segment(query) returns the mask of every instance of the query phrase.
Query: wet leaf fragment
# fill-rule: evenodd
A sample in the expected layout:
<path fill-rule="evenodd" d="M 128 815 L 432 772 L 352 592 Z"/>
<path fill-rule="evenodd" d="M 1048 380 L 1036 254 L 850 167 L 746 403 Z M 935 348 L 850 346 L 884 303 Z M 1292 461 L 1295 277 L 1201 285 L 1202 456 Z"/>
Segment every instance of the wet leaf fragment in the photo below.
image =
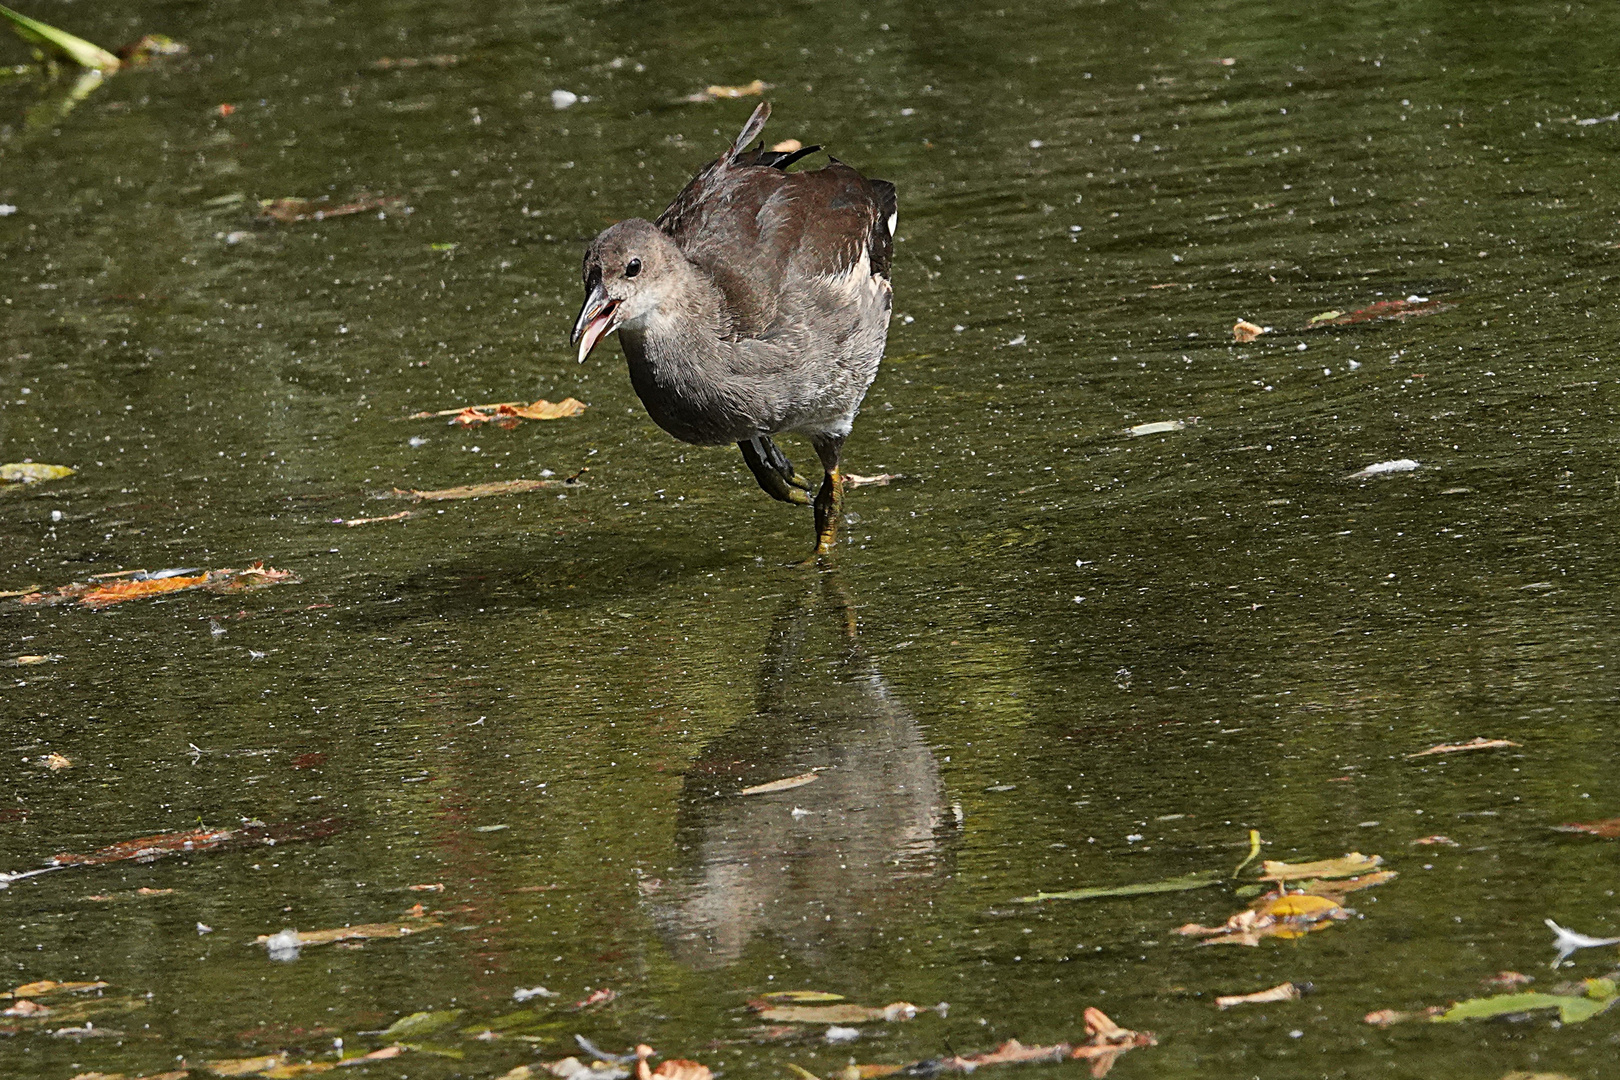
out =
<path fill-rule="evenodd" d="M 1462 1001 L 1456 1004 L 1442 1014 L 1434 1018 L 1434 1022 L 1455 1022 L 1527 1013 L 1548 1009 L 1557 1009 L 1560 1022 L 1567 1024 L 1582 1022 L 1606 1011 L 1615 1004 L 1614 984 L 1607 980 L 1589 980 L 1594 983 L 1605 983 L 1605 987 L 1594 993 L 1589 989 L 1586 996 L 1569 996 L 1537 992 L 1523 992 Z"/>
<path fill-rule="evenodd" d="M 721 100 L 760 95 L 774 86 L 757 78 L 748 83 L 741 85 L 710 85 L 703 90 L 689 95 L 679 100 L 690 103 L 703 103 Z"/>
<path fill-rule="evenodd" d="M 801 774 L 749 787 L 738 791 L 738 795 L 753 795 L 766 794 L 784 791 L 804 786 L 819 779 L 819 774 L 814 771 Z"/>
<path fill-rule="evenodd" d="M 1156 882 L 1111 886 L 1085 887 L 1053 893 L 1042 892 L 1013 899 L 1014 903 L 1032 903 L 1050 900 L 1079 900 L 1133 896 L 1192 890 L 1222 884 L 1222 873 L 1217 870 L 1195 872 Z"/>
<path fill-rule="evenodd" d="M 1351 474 L 1346 479 L 1365 479 L 1380 475 L 1394 474 L 1417 471 L 1422 465 L 1414 459 L 1404 458 L 1373 463 Z"/>
<path fill-rule="evenodd" d="M 18 604 L 28 606 L 49 606 L 72 601 L 93 610 L 100 610 L 123 602 L 197 589 L 219 593 L 243 592 L 276 585 L 297 583 L 299 579 L 292 572 L 277 570 L 258 563 L 244 569 L 225 569 L 203 572 L 190 570 L 138 571 L 116 581 L 94 580 L 70 584 L 49 592 L 33 592 L 18 598 Z"/>
<path fill-rule="evenodd" d="M 67 58 L 79 66 L 105 74 L 112 74 L 120 68 L 121 62 L 117 56 L 83 39 L 48 24 L 32 19 L 4 6 L 0 6 L 0 18 L 9 23 L 18 36 L 40 50 L 48 49 Z"/>
<path fill-rule="evenodd" d="M 407 211 L 406 200 L 403 196 L 392 196 L 361 192 L 345 203 L 334 204 L 325 196 L 313 199 L 286 197 L 260 201 L 259 219 L 285 224 L 291 224 L 365 213 L 374 211 L 382 215 L 392 212 Z"/>
<path fill-rule="evenodd" d="M 1238 319 L 1233 326 L 1233 338 L 1236 343 L 1250 343 L 1263 334 L 1270 332 L 1270 328 L 1261 326 L 1243 319 Z"/>
<path fill-rule="evenodd" d="M 504 429 L 516 428 L 523 420 L 553 420 L 581 415 L 586 409 L 586 405 L 571 396 L 555 403 L 542 398 L 530 403 L 510 402 L 460 407 L 455 409 L 413 413 L 406 419 L 426 419 L 450 416 L 452 425 L 471 427 L 490 422 Z"/>
<path fill-rule="evenodd" d="M 1480 736 L 1465 743 L 1451 744 L 1441 744 L 1406 756 L 1410 759 L 1426 756 L 1498 748 L 1519 748 L 1522 744 L 1505 739 L 1487 739 Z"/>
<path fill-rule="evenodd" d="M 1365 307 L 1348 312 L 1326 312 L 1310 319 L 1304 328 L 1311 329 L 1323 327 L 1347 325 L 1383 319 L 1402 319 L 1435 314 L 1453 309 L 1457 305 L 1415 295 L 1406 298 L 1379 301 Z"/>
<path fill-rule="evenodd" d="M 253 1075 L 282 1064 L 287 1060 L 286 1053 L 245 1058 L 211 1060 L 202 1063 L 202 1068 L 216 1076 L 236 1077 Z"/>
<path fill-rule="evenodd" d="M 1139 424 L 1127 429 L 1127 433 L 1134 437 L 1177 432 L 1185 429 L 1188 425 L 1184 421 L 1176 419 Z"/>
<path fill-rule="evenodd" d="M 394 494 L 399 497 L 412 499 L 416 501 L 450 501 L 510 494 L 519 494 L 559 486 L 581 486 L 568 484 L 564 481 L 516 479 L 428 491 L 413 489 L 394 489 Z"/>
<path fill-rule="evenodd" d="M 1341 857 L 1298 864 L 1267 860 L 1262 863 L 1263 871 L 1261 880 L 1279 882 L 1298 880 L 1351 877 L 1367 873 L 1381 865 L 1383 861 L 1379 855 L 1365 856 L 1358 852 L 1351 852 Z"/>
<path fill-rule="evenodd" d="M 38 759 L 38 764 L 53 772 L 71 768 L 74 763 L 67 757 L 55 751 Z"/>
<path fill-rule="evenodd" d="M 834 1003 L 846 1000 L 843 995 L 828 992 L 805 990 L 795 990 L 793 991 L 781 991 L 764 994 L 758 999 L 774 1005 L 785 1005 L 792 1004 L 801 1005 Z"/>
<path fill-rule="evenodd" d="M 1176 929 L 1176 933 L 1186 936 L 1206 938 L 1205 944 L 1233 944 L 1256 947 L 1262 938 L 1273 937 L 1287 939 L 1298 938 L 1350 917 L 1350 913 L 1334 901 L 1324 897 L 1296 893 L 1262 898 L 1255 906 L 1231 916 L 1225 924 L 1214 928 L 1189 923 Z"/>
<path fill-rule="evenodd" d="M 9 483 L 28 484 L 58 479 L 74 475 L 77 471 L 71 467 L 30 462 L 0 464 L 0 480 Z"/>
<path fill-rule="evenodd" d="M 406 937 L 442 925 L 439 921 L 425 918 L 409 923 L 382 923 L 362 924 L 312 931 L 284 931 L 274 935 L 257 935 L 254 943 L 269 946 L 274 938 L 286 943 L 284 947 L 293 949 L 353 940 L 389 939 Z M 390 1029 L 385 1035 L 398 1034 Z M 290 933 L 292 937 L 284 937 Z"/>
<path fill-rule="evenodd" d="M 116 54 L 130 67 L 145 67 L 157 61 L 187 55 L 190 49 L 184 44 L 162 34 L 150 33 L 119 48 Z"/>
<path fill-rule="evenodd" d="M 110 984 L 100 981 L 81 981 L 59 982 L 52 980 L 42 980 L 20 985 L 7 993 L 0 993 L 0 999 L 27 998 L 45 997 L 58 994 L 81 993 L 106 988 Z"/>
<path fill-rule="evenodd" d="M 1258 1004 L 1298 1000 L 1310 985 L 1290 981 L 1268 989 L 1247 994 L 1217 996 L 1215 1000 L 1217 1006 L 1222 1010 L 1243 1004 Z"/>
<path fill-rule="evenodd" d="M 779 1023 L 826 1024 L 857 1024 L 873 1022 L 890 1022 L 909 1021 L 919 1013 L 918 1007 L 907 1002 L 897 1002 L 881 1007 L 868 1007 L 850 1003 L 815 1005 L 777 1005 L 762 999 L 749 1002 L 749 1006 L 763 1020 Z"/>
<path fill-rule="evenodd" d="M 1608 839 L 1620 839 L 1620 817 L 1598 821 L 1581 823 L 1566 823 L 1552 827 L 1557 831 L 1587 834 Z"/>
<path fill-rule="evenodd" d="M 973 1072 L 984 1066 L 1068 1060 L 1088 1060 L 1091 1064 L 1091 1076 L 1100 1078 L 1109 1072 L 1119 1055 L 1132 1049 L 1156 1045 L 1156 1037 L 1150 1032 L 1138 1032 L 1121 1027 L 1098 1009 L 1089 1006 L 1084 1013 L 1088 1039 L 1077 1045 L 1063 1043 L 1046 1046 L 1025 1046 L 1016 1040 L 1008 1040 L 992 1051 L 964 1056 L 957 1055 L 912 1063 L 897 1071 L 912 1075 L 930 1075 L 943 1071 Z M 888 1072 L 866 1071 L 872 1067 L 860 1066 L 859 1076 L 883 1076 Z"/>
<path fill-rule="evenodd" d="M 380 1037 L 387 1039 L 415 1038 L 440 1030 L 453 1024 L 461 1017 L 463 1010 L 421 1011 L 410 1014 L 396 1021 L 388 1028 L 380 1033 Z"/>

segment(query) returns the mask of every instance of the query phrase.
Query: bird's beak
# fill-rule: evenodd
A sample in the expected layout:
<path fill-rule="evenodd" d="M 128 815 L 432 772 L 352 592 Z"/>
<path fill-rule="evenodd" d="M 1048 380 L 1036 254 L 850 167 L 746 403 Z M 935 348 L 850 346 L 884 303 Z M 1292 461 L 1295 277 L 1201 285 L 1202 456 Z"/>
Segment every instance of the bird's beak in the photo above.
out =
<path fill-rule="evenodd" d="M 574 326 L 571 342 L 579 345 L 578 360 L 582 363 L 600 340 L 618 328 L 615 314 L 619 301 L 608 296 L 599 281 L 589 290 Z"/>

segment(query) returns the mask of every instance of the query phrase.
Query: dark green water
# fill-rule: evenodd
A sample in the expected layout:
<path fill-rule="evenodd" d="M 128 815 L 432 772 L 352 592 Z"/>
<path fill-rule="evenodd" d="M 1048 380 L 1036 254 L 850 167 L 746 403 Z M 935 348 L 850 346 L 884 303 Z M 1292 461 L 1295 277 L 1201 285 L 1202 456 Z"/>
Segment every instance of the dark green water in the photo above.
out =
<path fill-rule="evenodd" d="M 811 1071 L 1082 1037 L 1087 1005 L 1160 1039 L 1119 1059 L 1113 1077 L 1499 1077 L 1516 1068 L 1592 1079 L 1620 1074 L 1620 1009 L 1588 1021 L 1366 1026 L 1363 1014 L 1471 998 L 1502 968 L 1554 982 L 1612 971 L 1614 948 L 1581 951 L 1556 975 L 1547 916 L 1591 935 L 1620 935 L 1620 847 L 1548 826 L 1620 816 L 1616 707 L 1614 348 L 1618 123 L 1575 124 L 1615 113 L 1618 10 L 1604 5 L 1255 2 L 938 5 L 419 4 L 31 4 L 28 12 L 110 46 L 159 30 L 190 44 L 190 57 L 116 76 L 58 123 L 29 128 L 37 82 L 0 84 L 0 341 L 0 458 L 74 465 L 76 477 L 0 493 L 0 591 L 129 568 L 275 566 L 302 583 L 228 598 L 196 592 L 105 609 L 5 607 L 6 652 L 61 658 L 4 672 L 0 870 L 173 829 L 335 819 L 325 840 L 52 872 L 0 891 L 0 981 L 105 979 L 108 1010 L 57 1022 L 0 1020 L 0 1074 L 60 1079 L 289 1050 L 301 1062 L 419 1010 L 462 1009 L 461 1028 L 512 1012 L 515 987 L 555 990 L 538 1042 L 436 1035 L 460 1059 L 415 1050 L 361 1075 L 480 1078 L 572 1052 L 575 1031 L 617 1051 L 640 1041 L 745 1078 Z M 856 492 L 833 569 L 784 568 L 810 545 L 810 518 L 762 496 L 735 454 L 678 445 L 645 419 L 611 342 L 581 368 L 567 349 L 583 241 L 615 218 L 652 213 L 737 130 L 753 102 L 672 104 L 696 89 L 769 80 L 773 138 L 801 137 L 901 189 L 891 352 L 845 454 L 848 469 L 907 478 Z M 1200 949 L 1171 931 L 1242 909 L 1227 889 L 1031 907 L 1009 902 L 1034 890 L 1151 880 L 1238 863 L 1253 827 L 1276 860 L 1377 852 L 1400 877 L 1348 900 L 1360 917 L 1299 940 Z M 842 1045 L 754 1041 L 744 1001 L 774 987 L 951 1006 Z M 430 933 L 270 961 L 255 935 L 396 920 L 417 901 L 444 913 Z M 590 405 L 578 419 L 467 431 L 402 416 L 466 403 L 573 396 Z M 398 513 L 390 491 L 574 474 L 586 486 L 419 507 L 411 519 L 348 529 L 333 520 Z M 404 194 L 413 212 L 275 227 L 252 221 L 257 198 Z M 1302 331 L 1311 315 L 1418 294 L 1455 306 L 1435 315 Z M 1217 1011 L 1215 995 L 1311 981 L 1303 1001 Z M 1408 761 L 1407 753 L 1480 735 L 1523 747 Z M 820 781 L 784 794 L 737 798 L 730 791 L 818 768 Z M 1349 480 L 1364 465 L 1405 457 L 1420 470 Z M 1031 1078 L 1087 1075 L 1077 1063 L 1005 1069 Z M 458 63 L 377 70 L 376 59 L 442 55 Z M 565 1007 L 605 985 L 618 1000 L 574 1016 Z M 1185 430 L 1132 438 L 1128 427 L 1175 418 Z M 51 1035 L 87 1019 L 122 1036 Z M 1276 331 L 1235 346 L 1239 316 Z M 554 88 L 590 98 L 554 111 Z"/>

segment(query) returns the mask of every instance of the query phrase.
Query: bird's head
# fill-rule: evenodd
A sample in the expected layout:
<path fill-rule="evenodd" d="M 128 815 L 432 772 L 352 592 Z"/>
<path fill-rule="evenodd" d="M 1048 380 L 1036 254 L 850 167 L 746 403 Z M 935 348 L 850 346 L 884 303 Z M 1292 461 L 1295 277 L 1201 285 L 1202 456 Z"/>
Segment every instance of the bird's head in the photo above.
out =
<path fill-rule="evenodd" d="M 618 222 L 598 235 L 587 248 L 582 269 L 585 299 L 573 329 L 572 341 L 578 345 L 578 359 L 582 363 L 600 340 L 625 325 L 638 326 L 660 306 L 667 288 L 671 260 L 681 257 L 672 240 L 652 223 L 640 218 Z"/>

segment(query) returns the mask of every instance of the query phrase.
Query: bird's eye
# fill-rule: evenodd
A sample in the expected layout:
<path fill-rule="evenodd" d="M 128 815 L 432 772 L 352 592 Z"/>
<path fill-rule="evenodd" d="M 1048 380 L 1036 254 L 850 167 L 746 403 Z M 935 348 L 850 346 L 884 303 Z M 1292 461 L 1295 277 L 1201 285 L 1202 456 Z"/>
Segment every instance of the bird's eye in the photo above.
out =
<path fill-rule="evenodd" d="M 626 278 L 632 278 L 638 275 L 642 268 L 642 264 L 640 258 L 633 258 L 626 265 L 624 274 Z"/>

